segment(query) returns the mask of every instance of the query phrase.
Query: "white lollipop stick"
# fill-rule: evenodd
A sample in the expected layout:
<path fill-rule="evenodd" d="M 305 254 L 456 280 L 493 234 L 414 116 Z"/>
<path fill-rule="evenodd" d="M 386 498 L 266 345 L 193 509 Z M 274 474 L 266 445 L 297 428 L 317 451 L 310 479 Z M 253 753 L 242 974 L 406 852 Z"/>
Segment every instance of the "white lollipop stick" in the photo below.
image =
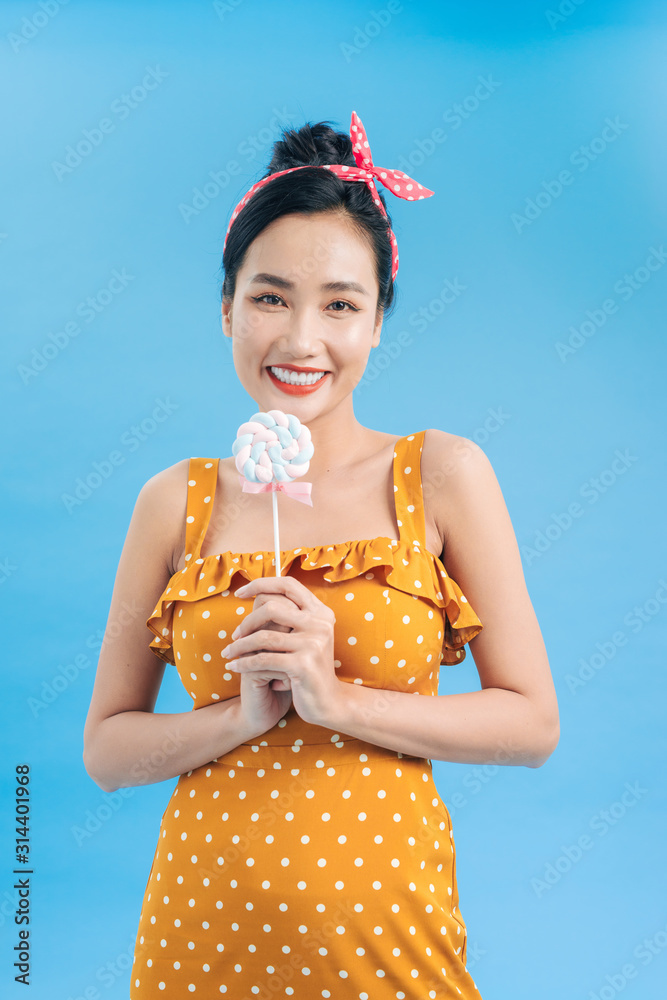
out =
<path fill-rule="evenodd" d="M 277 504 L 277 491 L 273 490 L 272 493 L 272 506 L 273 516 L 274 540 L 276 576 L 281 576 L 279 553 L 280 552 L 279 537 L 278 509 Z"/>

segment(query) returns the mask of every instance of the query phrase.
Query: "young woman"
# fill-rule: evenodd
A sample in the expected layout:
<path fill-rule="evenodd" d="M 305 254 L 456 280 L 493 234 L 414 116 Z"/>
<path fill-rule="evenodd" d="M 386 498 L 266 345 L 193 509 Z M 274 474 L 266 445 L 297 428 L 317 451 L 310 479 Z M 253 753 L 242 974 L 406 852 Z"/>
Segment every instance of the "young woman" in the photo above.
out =
<path fill-rule="evenodd" d="M 312 484 L 312 508 L 286 497 L 280 500 L 281 576 L 275 576 L 271 495 L 242 493 L 234 458 L 186 458 L 148 480 L 139 494 L 118 569 L 109 615 L 112 622 L 129 606 L 139 611 L 120 637 L 102 647 L 85 734 L 84 766 L 106 791 L 180 777 L 163 815 L 139 921 L 130 995 L 135 1000 L 169 996 L 279 997 L 378 1000 L 481 997 L 466 963 L 467 930 L 459 905 L 451 820 L 433 782 L 431 760 L 541 766 L 559 739 L 558 708 L 544 643 L 525 584 L 518 546 L 497 479 L 484 452 L 472 441 L 436 428 L 396 436 L 358 423 L 352 398 L 393 301 L 398 256 L 378 180 L 409 201 L 432 194 L 403 173 L 374 166 L 362 124 L 354 112 L 349 136 L 322 122 L 282 133 L 265 178 L 252 187 L 232 215 L 223 252 L 222 329 L 231 340 L 236 374 L 262 415 L 274 409 L 293 414 L 310 429 L 315 450 L 306 477 Z M 193 712 L 158 715 L 153 711 L 166 662 L 175 666 L 193 701 Z M 462 661 L 470 642 L 482 690 L 438 696 L 439 669 Z"/>

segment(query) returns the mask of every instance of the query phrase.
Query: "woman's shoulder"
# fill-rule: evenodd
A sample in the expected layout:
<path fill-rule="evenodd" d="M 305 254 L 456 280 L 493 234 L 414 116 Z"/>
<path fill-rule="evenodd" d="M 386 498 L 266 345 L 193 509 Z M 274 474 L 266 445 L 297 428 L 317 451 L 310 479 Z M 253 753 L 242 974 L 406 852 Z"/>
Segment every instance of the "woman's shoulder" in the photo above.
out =
<path fill-rule="evenodd" d="M 140 491 L 147 500 L 158 502 L 163 501 L 178 493 L 180 489 L 186 485 L 190 462 L 190 458 L 184 458 L 156 473 L 146 480 Z"/>
<path fill-rule="evenodd" d="M 442 537 L 446 540 L 453 516 L 459 507 L 466 507 L 472 492 L 485 489 L 490 478 L 496 478 L 490 462 L 482 447 L 472 439 L 435 428 L 429 428 L 424 431 L 421 461 L 421 473 L 423 494 Z"/>
<path fill-rule="evenodd" d="M 471 439 L 436 428 L 429 428 L 424 431 L 422 454 L 422 469 L 432 467 L 439 468 L 445 473 L 451 476 L 462 470 L 466 464 L 470 467 L 488 460 L 485 453 L 478 443 Z"/>
<path fill-rule="evenodd" d="M 186 522 L 188 495 L 188 487 L 191 459 L 184 458 L 157 472 L 148 478 L 140 490 L 135 507 L 138 516 L 143 524 L 151 526 L 151 530 L 157 531 L 158 543 L 163 552 L 166 564 L 173 570 L 175 553 L 182 549 L 184 528 Z"/>
<path fill-rule="evenodd" d="M 168 537 L 168 543 L 176 543 L 186 515 L 188 482 L 191 458 L 184 458 L 150 476 L 140 489 L 136 504 L 147 518 L 161 525 Z"/>

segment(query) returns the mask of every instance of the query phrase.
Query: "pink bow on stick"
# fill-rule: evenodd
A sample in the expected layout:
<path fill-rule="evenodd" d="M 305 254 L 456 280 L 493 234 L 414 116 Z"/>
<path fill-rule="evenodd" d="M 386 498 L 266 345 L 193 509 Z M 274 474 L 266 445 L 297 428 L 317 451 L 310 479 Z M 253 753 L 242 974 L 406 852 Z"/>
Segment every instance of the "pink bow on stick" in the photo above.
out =
<path fill-rule="evenodd" d="M 242 491 L 252 493 L 277 492 L 282 492 L 291 497 L 312 507 L 313 505 L 311 497 L 312 483 L 308 482 L 298 482 L 294 481 L 282 482 L 272 481 L 268 483 L 257 483 L 249 481 L 243 476 L 239 476 L 239 480 L 242 486 Z"/>

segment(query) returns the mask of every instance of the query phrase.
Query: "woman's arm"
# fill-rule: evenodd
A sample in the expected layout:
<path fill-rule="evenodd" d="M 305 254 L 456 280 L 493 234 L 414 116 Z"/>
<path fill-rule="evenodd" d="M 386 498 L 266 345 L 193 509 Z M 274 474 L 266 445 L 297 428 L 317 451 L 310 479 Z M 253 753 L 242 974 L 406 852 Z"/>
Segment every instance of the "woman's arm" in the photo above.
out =
<path fill-rule="evenodd" d="M 240 712 L 240 697 L 182 713 L 154 714 L 154 708 L 166 664 L 148 646 L 153 634 L 145 623 L 172 574 L 171 557 L 183 540 L 175 536 L 185 529 L 188 459 L 153 476 L 139 492 L 118 566 L 104 640 L 100 653 L 91 701 L 84 729 L 83 763 L 89 775 L 107 793 L 121 787 L 148 784 L 171 778 L 219 757 L 256 734 L 248 731 Z"/>
<path fill-rule="evenodd" d="M 411 755 L 463 763 L 518 764 L 536 768 L 546 761 L 559 741 L 559 715 L 556 695 L 544 642 L 525 582 L 518 544 L 498 480 L 484 451 L 473 441 L 437 430 L 426 431 L 422 459 L 422 485 L 445 541 L 443 562 L 449 575 L 456 581 L 483 624 L 483 630 L 469 642 L 482 686 L 481 691 L 428 697 L 386 689 L 373 689 L 341 682 L 340 697 L 321 724 L 375 744 Z"/>

